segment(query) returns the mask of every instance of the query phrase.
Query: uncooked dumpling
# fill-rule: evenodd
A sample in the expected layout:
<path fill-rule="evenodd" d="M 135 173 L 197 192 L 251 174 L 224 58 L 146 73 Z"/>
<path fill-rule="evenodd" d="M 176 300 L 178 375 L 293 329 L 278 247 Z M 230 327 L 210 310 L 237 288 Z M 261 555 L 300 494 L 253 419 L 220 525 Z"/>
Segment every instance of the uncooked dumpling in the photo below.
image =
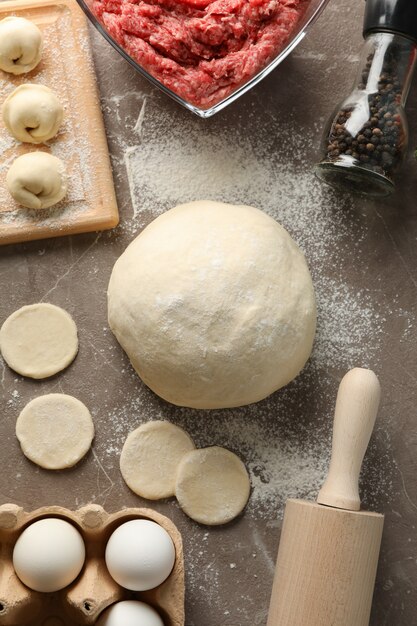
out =
<path fill-rule="evenodd" d="M 8 171 L 6 178 L 7 187 L 14 200 L 26 208 L 41 209 L 51 207 L 63 199 L 67 191 L 67 178 L 64 163 L 58 158 L 46 152 L 37 151 L 24 154 L 15 160 Z"/>
<path fill-rule="evenodd" d="M 16 435 L 20 443 L 25 456 L 38 465 L 46 469 L 55 470 L 68 468 L 73 466 L 82 459 L 90 448 L 94 435 L 94 425 L 89 411 L 83 403 L 74 397 L 63 394 L 49 394 L 36 398 L 27 404 L 18 417 L 16 424 Z"/>
<path fill-rule="evenodd" d="M 29 72 L 37 66 L 40 61 L 42 56 L 43 38 L 42 34 L 38 27 L 32 22 L 22 17 L 9 16 L 0 21 L 0 69 L 6 72 L 18 75 Z"/>
<path fill-rule="evenodd" d="M 24 376 L 37 379 L 42 379 L 54 375 L 68 366 L 74 359 L 78 351 L 78 341 L 77 328 L 71 316 L 63 309 L 49 303 L 39 303 L 25 306 L 10 315 L 3 324 L 0 330 L 0 349 L 5 362 L 16 372 Z"/>
<path fill-rule="evenodd" d="M 129 434 L 124 444 L 120 460 L 120 467 L 123 478 L 132 491 L 145 498 L 154 500 L 175 496 L 175 480 L 178 465 L 185 453 L 195 449 L 194 444 L 190 436 L 181 428 L 166 421 L 157 420 L 145 423 Z"/>
<path fill-rule="evenodd" d="M 301 371 L 311 352 L 316 328 L 316 308 L 312 280 L 303 254 L 284 228 L 260 210 L 246 206 L 235 206 L 206 200 L 178 206 L 155 219 L 131 244 L 115 264 L 108 289 L 109 324 L 142 380 L 157 394 L 176 405 L 208 409 L 241 406 L 259 401 L 289 382 Z"/>
<path fill-rule="evenodd" d="M 37 84 L 23 84 L 16 88 L 6 99 L 2 108 L 3 120 L 10 133 L 19 141 L 37 144 L 48 141 L 56 135 L 63 120 L 63 108 L 57 96 L 52 90 L 45 86 Z"/>
<path fill-rule="evenodd" d="M 181 507 L 188 516 L 200 523 L 210 525 L 218 525 L 228 523 L 240 514 L 246 506 L 250 493 L 250 480 L 246 469 L 242 461 L 233 452 L 221 447 L 214 446 L 192 451 L 184 455 L 178 467 L 176 478 L 176 496 Z"/>

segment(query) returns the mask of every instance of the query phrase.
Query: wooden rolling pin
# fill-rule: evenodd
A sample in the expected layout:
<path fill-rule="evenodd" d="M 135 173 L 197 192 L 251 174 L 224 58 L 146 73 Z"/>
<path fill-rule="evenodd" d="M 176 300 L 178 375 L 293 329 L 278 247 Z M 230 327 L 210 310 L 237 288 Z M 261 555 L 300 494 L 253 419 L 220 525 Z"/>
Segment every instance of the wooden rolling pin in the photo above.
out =
<path fill-rule="evenodd" d="M 282 531 L 267 626 L 368 626 L 384 520 L 382 515 L 369 512 L 361 512 L 358 485 L 359 473 L 374 425 L 380 398 L 380 386 L 376 375 L 370 370 L 357 368 L 348 372 L 341 381 L 336 402 L 332 454 L 328 476 L 315 503 L 293 499 L 287 502 Z"/>

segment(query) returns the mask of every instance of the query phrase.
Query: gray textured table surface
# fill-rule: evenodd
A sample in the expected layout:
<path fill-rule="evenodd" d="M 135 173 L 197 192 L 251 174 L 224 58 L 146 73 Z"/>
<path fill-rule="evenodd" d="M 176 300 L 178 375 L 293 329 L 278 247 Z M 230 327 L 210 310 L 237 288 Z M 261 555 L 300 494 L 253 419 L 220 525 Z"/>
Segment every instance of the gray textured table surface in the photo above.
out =
<path fill-rule="evenodd" d="M 183 533 L 187 572 L 187 626 L 252 626 L 265 623 L 285 498 L 316 496 L 329 456 L 332 413 L 338 382 L 348 368 L 357 364 L 375 368 L 383 387 L 383 403 L 362 477 L 364 507 L 386 513 L 386 524 L 371 624 L 381 626 L 409 626 L 417 623 L 416 583 L 417 450 L 416 407 L 417 364 L 415 323 L 417 283 L 417 166 L 411 156 L 399 181 L 397 194 L 386 201 L 368 201 L 335 193 L 317 183 L 310 172 L 318 157 L 321 130 L 327 117 L 353 81 L 361 38 L 362 1 L 334 0 L 293 55 L 263 83 L 215 118 L 204 122 L 191 116 L 150 87 L 95 31 L 91 35 L 121 215 L 121 225 L 114 231 L 5 247 L 0 250 L 0 321 L 23 304 L 43 300 L 65 307 L 75 318 L 80 332 L 80 352 L 74 364 L 61 375 L 42 383 L 19 378 L 0 362 L 1 454 L 0 500 L 16 502 L 29 509 L 52 503 L 74 508 L 92 501 L 112 509 L 145 504 L 123 484 L 118 467 L 119 452 L 127 433 L 144 420 L 164 417 L 186 427 L 199 445 L 220 444 L 237 451 L 249 466 L 254 487 L 251 502 L 244 516 L 228 527 L 211 530 L 189 522 L 172 500 L 154 506 L 172 518 Z M 211 412 L 183 410 L 165 404 L 140 383 L 106 324 L 106 287 L 113 263 L 139 230 L 163 210 L 180 201 L 204 196 L 249 202 L 265 209 L 285 225 L 305 251 L 316 284 L 319 306 L 319 328 L 313 359 L 299 378 L 285 390 L 250 408 Z M 15 417 L 30 398 L 55 390 L 76 395 L 90 407 L 96 423 L 97 436 L 92 451 L 74 470 L 50 474 L 33 466 L 22 455 L 14 434 Z M 408 105 L 412 146 L 417 146 L 417 108 L 414 90 Z"/>

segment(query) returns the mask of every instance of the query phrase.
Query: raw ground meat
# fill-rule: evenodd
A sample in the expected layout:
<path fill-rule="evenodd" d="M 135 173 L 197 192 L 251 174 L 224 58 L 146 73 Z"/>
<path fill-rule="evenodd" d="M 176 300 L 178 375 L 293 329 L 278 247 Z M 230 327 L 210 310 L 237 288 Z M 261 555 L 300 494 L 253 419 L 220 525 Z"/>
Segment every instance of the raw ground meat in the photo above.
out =
<path fill-rule="evenodd" d="M 205 0 L 94 0 L 93 10 L 114 40 L 141 66 L 167 87 L 187 101 L 201 108 L 206 109 L 221 101 L 263 69 L 284 46 L 309 0 Z"/>

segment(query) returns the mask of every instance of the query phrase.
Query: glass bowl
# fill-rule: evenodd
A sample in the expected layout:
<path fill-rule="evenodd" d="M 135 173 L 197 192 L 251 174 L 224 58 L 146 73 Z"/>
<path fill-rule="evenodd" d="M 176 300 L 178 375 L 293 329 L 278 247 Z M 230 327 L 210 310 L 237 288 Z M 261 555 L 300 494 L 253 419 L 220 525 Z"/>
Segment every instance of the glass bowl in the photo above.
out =
<path fill-rule="evenodd" d="M 141 66 L 129 54 L 111 35 L 104 24 L 97 18 L 93 9 L 94 0 L 76 0 L 92 23 L 108 42 L 143 76 L 159 89 L 178 103 L 198 116 L 204 118 L 210 117 L 233 102 L 257 84 L 274 69 L 290 54 L 306 35 L 308 29 L 320 14 L 330 0 L 310 0 L 303 14 L 283 46 L 272 60 L 262 69 L 245 82 L 237 87 L 234 91 L 208 108 L 202 108 L 188 101 L 173 91 Z"/>

